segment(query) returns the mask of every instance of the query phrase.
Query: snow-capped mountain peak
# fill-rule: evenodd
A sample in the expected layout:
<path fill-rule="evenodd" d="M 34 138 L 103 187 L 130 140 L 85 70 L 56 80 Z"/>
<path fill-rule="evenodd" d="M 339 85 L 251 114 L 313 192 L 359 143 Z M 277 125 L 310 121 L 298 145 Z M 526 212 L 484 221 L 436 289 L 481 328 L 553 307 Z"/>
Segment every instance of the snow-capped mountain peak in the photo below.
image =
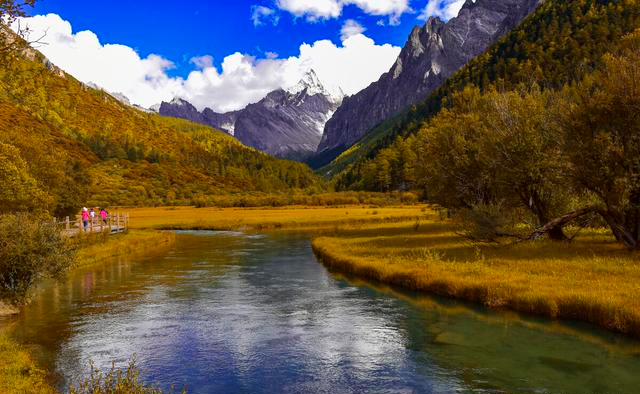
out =
<path fill-rule="evenodd" d="M 291 94 L 296 95 L 306 90 L 306 94 L 309 96 L 313 96 L 319 94 L 326 96 L 334 102 L 341 102 L 344 96 L 344 94 L 340 88 L 330 89 L 326 87 L 320 80 L 314 70 L 310 69 L 302 78 L 299 82 L 292 86 L 284 89 L 286 91 Z"/>

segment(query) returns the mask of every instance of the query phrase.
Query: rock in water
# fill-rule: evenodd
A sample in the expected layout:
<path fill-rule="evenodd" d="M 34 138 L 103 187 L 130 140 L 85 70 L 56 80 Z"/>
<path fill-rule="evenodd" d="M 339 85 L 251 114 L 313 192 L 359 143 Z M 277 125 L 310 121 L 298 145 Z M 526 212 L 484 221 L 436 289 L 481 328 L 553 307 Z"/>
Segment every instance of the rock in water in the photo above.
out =
<path fill-rule="evenodd" d="M 424 26 L 414 28 L 396 62 L 388 73 L 383 74 L 379 80 L 357 94 L 346 98 L 331 119 L 327 122 L 322 139 L 318 149 L 318 154 L 330 152 L 332 157 L 323 160 L 331 159 L 357 142 L 369 131 L 382 122 L 412 105 L 425 99 L 451 76 L 472 59 L 482 53 L 502 36 L 518 25 L 522 20 L 537 8 L 542 0 L 467 0 L 457 17 L 446 23 L 437 18 L 430 18 Z"/>

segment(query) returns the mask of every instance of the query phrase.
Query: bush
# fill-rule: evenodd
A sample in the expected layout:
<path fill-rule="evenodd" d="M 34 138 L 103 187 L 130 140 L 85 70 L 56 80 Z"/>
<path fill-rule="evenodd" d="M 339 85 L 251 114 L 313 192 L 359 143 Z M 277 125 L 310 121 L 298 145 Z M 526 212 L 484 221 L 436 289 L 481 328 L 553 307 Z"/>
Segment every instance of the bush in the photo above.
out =
<path fill-rule="evenodd" d="M 391 193 L 357 192 L 342 192 L 311 194 L 296 193 L 278 194 L 248 194 L 226 195 L 215 195 L 209 196 L 199 195 L 191 199 L 191 204 L 198 208 L 211 207 L 225 208 L 230 207 L 278 207 L 299 205 L 304 206 L 316 206 L 320 207 L 333 206 L 359 205 L 364 204 L 380 206 L 385 206 L 407 204 L 411 205 L 420 202 L 416 194 L 409 192 L 402 193 L 398 192 Z"/>
<path fill-rule="evenodd" d="M 473 240 L 481 241 L 494 242 L 500 237 L 512 235 L 513 223 L 513 219 L 509 214 L 511 211 L 505 208 L 503 204 L 498 203 L 496 204 L 479 204 L 467 209 L 460 210 L 458 214 L 458 219 L 461 224 L 465 236 Z"/>
<path fill-rule="evenodd" d="M 64 239 L 58 226 L 49 218 L 21 213 L 0 216 L 0 299 L 4 300 L 15 306 L 22 304 L 28 299 L 28 293 L 37 280 L 47 277 L 59 278 L 72 264 L 74 260 L 74 248 L 71 243 Z"/>
<path fill-rule="evenodd" d="M 135 360 L 132 360 L 125 371 L 116 369 L 114 364 L 108 373 L 104 374 L 92 366 L 92 372 L 90 377 L 80 383 L 77 387 L 73 386 L 70 389 L 70 394 L 163 394 L 162 390 L 153 386 L 147 385 L 139 381 L 139 371 L 135 364 Z M 182 394 L 186 394 L 186 390 L 182 389 Z M 168 394 L 174 392 L 171 390 Z"/>

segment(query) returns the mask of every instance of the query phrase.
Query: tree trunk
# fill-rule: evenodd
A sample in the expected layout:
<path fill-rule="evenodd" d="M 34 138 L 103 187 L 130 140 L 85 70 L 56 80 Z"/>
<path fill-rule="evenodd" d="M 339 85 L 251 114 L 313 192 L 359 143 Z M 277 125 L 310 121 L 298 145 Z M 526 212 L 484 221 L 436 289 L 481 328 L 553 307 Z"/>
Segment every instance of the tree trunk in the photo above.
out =
<path fill-rule="evenodd" d="M 607 223 L 616 239 L 630 249 L 634 250 L 639 248 L 640 244 L 639 240 L 635 237 L 633 235 L 635 228 L 629 229 L 625 226 L 624 221 L 619 219 L 616 214 L 608 210 L 598 210 L 598 212 L 604 219 Z"/>
<path fill-rule="evenodd" d="M 549 222 L 532 233 L 528 236 L 515 242 L 518 243 L 528 241 L 536 240 L 547 234 L 549 234 L 556 229 L 562 229 L 563 226 L 580 217 L 593 212 L 597 211 L 597 207 L 593 206 L 589 206 L 566 214 Z"/>
<path fill-rule="evenodd" d="M 543 201 L 538 192 L 534 190 L 530 194 L 529 207 L 537 218 L 541 227 L 552 222 L 546 205 Z M 562 229 L 565 223 L 561 223 L 556 226 L 549 229 L 547 233 L 550 239 L 554 241 L 567 241 L 568 238 Z"/>

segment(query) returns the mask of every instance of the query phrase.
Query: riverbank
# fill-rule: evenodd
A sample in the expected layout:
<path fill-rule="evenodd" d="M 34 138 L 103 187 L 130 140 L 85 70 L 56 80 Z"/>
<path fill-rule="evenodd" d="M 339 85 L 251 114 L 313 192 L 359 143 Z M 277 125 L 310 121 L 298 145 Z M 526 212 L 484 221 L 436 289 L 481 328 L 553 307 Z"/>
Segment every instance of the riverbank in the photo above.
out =
<path fill-rule="evenodd" d="M 4 335 L 0 335 L 0 391 L 4 394 L 55 394 L 56 390 L 49 385 L 46 380 L 46 373 L 38 368 L 29 353 Z"/>
<path fill-rule="evenodd" d="M 312 245 L 315 254 L 330 268 L 391 285 L 479 303 L 491 308 L 504 308 L 526 313 L 550 317 L 585 321 L 619 333 L 640 337 L 640 257 L 619 246 L 607 232 L 594 230 L 584 233 L 569 244 L 540 241 L 512 246 L 478 245 L 457 235 L 452 225 L 433 217 L 429 220 L 398 223 L 384 226 L 368 225 L 346 229 L 335 235 L 315 238 Z"/>
<path fill-rule="evenodd" d="M 172 245 L 175 240 L 175 233 L 152 230 L 134 230 L 126 233 L 109 236 L 98 234 L 93 234 L 75 241 L 79 243 L 74 268 L 80 268 L 92 265 L 104 263 L 120 256 L 135 256 L 157 251 Z M 46 379 L 46 372 L 39 369 L 27 349 L 23 348 L 12 339 L 4 334 L 0 334 L 0 392 L 4 394 L 54 394 L 58 392 L 49 385 Z"/>
<path fill-rule="evenodd" d="M 175 240 L 175 234 L 171 232 L 167 232 L 152 230 L 133 230 L 126 233 L 102 237 L 98 234 L 95 240 L 90 240 L 80 247 L 76 256 L 76 263 L 75 268 L 78 268 L 95 264 L 103 263 L 117 257 L 142 255 L 152 250 L 155 251 L 162 248 L 171 246 Z"/>

